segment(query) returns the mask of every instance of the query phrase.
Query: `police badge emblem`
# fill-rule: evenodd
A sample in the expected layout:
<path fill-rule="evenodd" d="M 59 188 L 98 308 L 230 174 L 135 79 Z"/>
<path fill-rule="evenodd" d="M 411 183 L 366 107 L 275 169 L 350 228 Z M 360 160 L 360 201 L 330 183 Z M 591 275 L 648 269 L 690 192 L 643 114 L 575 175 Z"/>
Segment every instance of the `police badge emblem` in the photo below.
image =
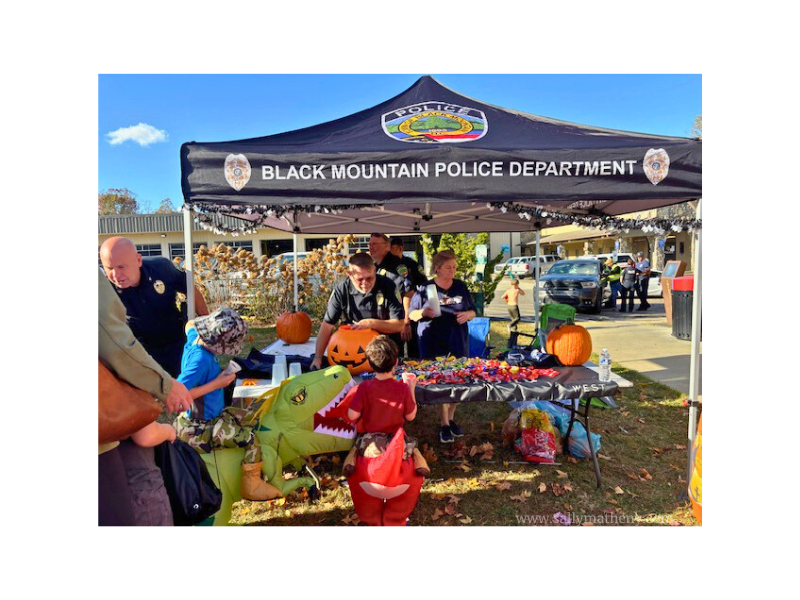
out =
<path fill-rule="evenodd" d="M 384 296 L 382 292 L 378 292 L 376 296 L 376 301 L 378 306 L 382 306 L 384 302 Z"/>
<path fill-rule="evenodd" d="M 241 154 L 230 154 L 226 157 L 224 169 L 225 178 L 231 187 L 238 192 L 247 184 L 251 176 L 251 167 L 249 162 L 245 155 Z"/>
<path fill-rule="evenodd" d="M 387 135 L 396 141 L 415 143 L 462 143 L 477 140 L 484 136 L 488 129 L 488 121 L 483 111 L 474 108 L 436 101 L 428 101 L 390 111 L 382 115 L 382 128 Z"/>
<path fill-rule="evenodd" d="M 643 167 L 645 174 L 650 182 L 654 185 L 656 185 L 665 179 L 669 171 L 670 159 L 666 151 L 663 149 L 649 149 L 646 154 L 643 163 Z"/>
<path fill-rule="evenodd" d="M 165 290 L 165 284 L 160 280 L 156 280 L 153 284 L 153 286 L 155 290 L 158 294 L 164 294 Z"/>

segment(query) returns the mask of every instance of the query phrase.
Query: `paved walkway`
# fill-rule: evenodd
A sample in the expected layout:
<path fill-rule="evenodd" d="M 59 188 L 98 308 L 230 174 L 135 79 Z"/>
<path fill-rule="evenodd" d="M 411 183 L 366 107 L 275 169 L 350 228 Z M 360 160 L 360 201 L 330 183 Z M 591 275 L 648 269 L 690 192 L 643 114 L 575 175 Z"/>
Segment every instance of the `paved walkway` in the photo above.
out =
<path fill-rule="evenodd" d="M 689 389 L 689 373 L 691 345 L 689 341 L 679 340 L 671 335 L 671 325 L 667 324 L 662 298 L 650 298 L 651 308 L 645 312 L 621 313 L 604 308 L 599 316 L 578 312 L 577 321 L 589 331 L 592 337 L 594 350 L 598 355 L 602 348 L 608 348 L 613 362 L 637 371 L 654 380 L 688 395 Z M 511 286 L 507 277 L 498 286 L 494 301 L 485 310 L 486 316 L 508 320 L 507 304 L 502 300 L 502 293 Z M 527 293 L 520 299 L 522 322 L 533 322 L 533 279 L 521 280 L 521 289 Z"/>

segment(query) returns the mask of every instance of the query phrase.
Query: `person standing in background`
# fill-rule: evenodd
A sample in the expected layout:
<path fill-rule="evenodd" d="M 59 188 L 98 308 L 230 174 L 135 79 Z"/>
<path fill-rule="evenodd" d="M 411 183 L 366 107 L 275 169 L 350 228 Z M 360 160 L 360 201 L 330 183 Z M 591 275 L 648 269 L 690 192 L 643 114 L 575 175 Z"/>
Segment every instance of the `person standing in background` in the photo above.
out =
<path fill-rule="evenodd" d="M 510 283 L 511 287 L 504 293 L 502 297 L 508 304 L 508 310 L 511 320 L 508 326 L 509 333 L 516 332 L 517 330 L 517 326 L 521 319 L 520 311 L 518 303 L 519 296 L 526 295 L 524 291 L 519 288 L 519 279 L 513 278 Z"/>
<path fill-rule="evenodd" d="M 636 311 L 645 311 L 650 308 L 650 304 L 647 299 L 648 295 L 649 278 L 651 273 L 651 268 L 650 261 L 644 257 L 644 253 L 640 251 L 636 255 L 637 257 L 636 268 L 638 272 L 635 289 L 640 303 Z"/>
<path fill-rule="evenodd" d="M 421 265 L 413 259 L 403 254 L 403 240 L 399 237 L 391 237 L 390 242 L 390 253 L 400 259 L 402 264 L 397 267 L 397 272 L 406 279 L 405 288 L 407 292 L 403 294 L 402 300 L 405 312 L 404 328 L 401 332 L 401 338 L 406 344 L 405 356 L 411 358 L 419 358 L 419 352 L 418 339 L 415 326 L 412 326 L 409 316 L 411 298 L 418 287 L 426 284 L 427 278 Z"/>

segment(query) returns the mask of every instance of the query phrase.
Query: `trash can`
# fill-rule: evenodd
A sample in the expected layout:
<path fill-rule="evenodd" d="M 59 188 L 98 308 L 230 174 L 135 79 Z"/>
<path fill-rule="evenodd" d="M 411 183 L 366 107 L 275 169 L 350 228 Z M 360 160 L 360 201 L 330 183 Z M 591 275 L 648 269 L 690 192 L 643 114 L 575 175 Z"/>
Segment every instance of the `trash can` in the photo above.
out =
<path fill-rule="evenodd" d="M 685 340 L 691 340 L 692 330 L 693 281 L 693 276 L 685 276 L 683 277 L 677 277 L 672 280 L 672 290 L 671 294 L 672 304 L 672 335 L 678 339 Z"/>
<path fill-rule="evenodd" d="M 477 316 L 481 317 L 484 316 L 484 307 L 485 301 L 483 292 L 475 292 L 471 294 L 476 310 Z"/>

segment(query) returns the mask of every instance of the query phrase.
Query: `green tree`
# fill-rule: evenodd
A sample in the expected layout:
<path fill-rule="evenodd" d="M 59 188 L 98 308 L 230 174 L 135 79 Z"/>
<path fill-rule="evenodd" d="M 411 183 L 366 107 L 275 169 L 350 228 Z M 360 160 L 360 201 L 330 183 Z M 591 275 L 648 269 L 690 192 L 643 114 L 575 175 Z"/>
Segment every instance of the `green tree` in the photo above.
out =
<path fill-rule="evenodd" d="M 155 214 L 166 214 L 176 212 L 176 210 L 174 206 L 169 198 L 164 198 L 161 202 L 158 209 L 155 212 Z"/>
<path fill-rule="evenodd" d="M 134 214 L 139 212 L 139 204 L 135 194 L 126 188 L 111 188 L 100 193 L 98 199 L 98 207 L 99 215 L 113 215 Z"/>
<path fill-rule="evenodd" d="M 461 234 L 442 234 L 437 242 L 430 234 L 423 234 L 420 239 L 426 259 L 426 264 L 430 264 L 430 260 L 436 252 L 447 249 L 453 250 L 456 256 L 456 277 L 466 282 L 471 292 L 483 292 L 486 306 L 492 302 L 497 287 L 503 276 L 502 272 L 496 275 L 493 268 L 503 260 L 503 252 L 499 253 L 488 261 L 484 270 L 484 280 L 478 280 L 475 276 L 477 259 L 475 249 L 477 245 L 487 244 L 489 237 L 488 233 L 479 233 L 475 235 Z"/>
<path fill-rule="evenodd" d="M 697 138 L 702 140 L 702 115 L 698 115 L 694 120 L 693 127 L 689 136 Z"/>

